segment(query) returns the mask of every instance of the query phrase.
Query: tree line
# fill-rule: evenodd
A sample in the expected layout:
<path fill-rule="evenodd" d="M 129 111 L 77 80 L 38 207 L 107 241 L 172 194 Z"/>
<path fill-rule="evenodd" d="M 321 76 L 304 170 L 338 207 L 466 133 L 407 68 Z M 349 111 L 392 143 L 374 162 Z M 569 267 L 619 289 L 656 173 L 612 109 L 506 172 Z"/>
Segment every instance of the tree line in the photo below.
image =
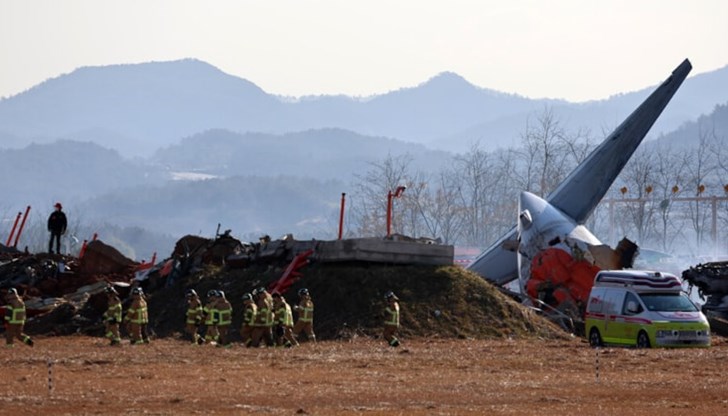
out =
<path fill-rule="evenodd" d="M 407 187 L 405 193 L 393 203 L 393 232 L 414 237 L 442 238 L 443 243 L 484 248 L 515 226 L 520 191 L 528 191 L 545 198 L 607 136 L 603 132 L 599 138 L 587 129 L 567 130 L 551 108 L 546 108 L 525 125 L 519 146 L 488 152 L 475 143 L 467 152 L 454 156 L 449 166 L 435 173 L 412 169 L 412 158 L 406 155 L 392 156 L 370 163 L 368 170 L 357 175 L 347 205 L 346 236 L 383 236 L 386 232 L 387 192 L 403 185 Z M 710 119 L 701 119 L 697 137 L 683 137 L 694 145 L 677 148 L 662 145 L 659 140 L 642 144 L 615 182 L 605 198 L 585 224 L 602 242 L 612 245 L 625 236 L 643 246 L 674 253 L 697 254 L 727 253 L 728 233 L 721 232 L 728 224 L 728 202 L 720 200 L 714 201 L 710 196 L 723 197 L 728 195 L 728 163 L 726 159 L 725 139 Z M 714 226 L 713 203 L 716 207 Z"/>

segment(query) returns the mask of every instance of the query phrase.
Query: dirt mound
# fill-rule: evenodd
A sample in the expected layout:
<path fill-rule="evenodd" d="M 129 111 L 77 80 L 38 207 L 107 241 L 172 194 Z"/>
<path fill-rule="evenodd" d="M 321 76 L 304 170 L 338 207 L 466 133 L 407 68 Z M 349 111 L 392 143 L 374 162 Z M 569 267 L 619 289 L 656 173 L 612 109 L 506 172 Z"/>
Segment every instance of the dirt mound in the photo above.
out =
<path fill-rule="evenodd" d="M 315 330 L 321 339 L 349 338 L 354 336 L 379 334 L 385 305 L 383 295 L 391 289 L 400 297 L 402 334 L 410 336 L 477 338 L 528 337 L 558 338 L 566 336 L 564 332 L 548 321 L 504 295 L 493 286 L 475 274 L 455 266 L 396 266 L 311 264 L 302 270 L 304 277 L 293 285 L 285 296 L 289 303 L 295 303 L 297 290 L 303 287 L 309 288 L 315 303 Z M 241 296 L 257 287 L 266 286 L 280 276 L 282 269 L 257 267 L 241 270 L 225 270 L 208 266 L 203 272 L 187 278 L 176 285 L 156 292 L 151 296 L 149 304 L 151 325 L 157 335 L 166 336 L 182 331 L 185 308 L 184 291 L 192 287 L 203 297 L 210 289 L 222 289 L 234 306 L 233 325 L 239 329 L 242 317 Z"/>

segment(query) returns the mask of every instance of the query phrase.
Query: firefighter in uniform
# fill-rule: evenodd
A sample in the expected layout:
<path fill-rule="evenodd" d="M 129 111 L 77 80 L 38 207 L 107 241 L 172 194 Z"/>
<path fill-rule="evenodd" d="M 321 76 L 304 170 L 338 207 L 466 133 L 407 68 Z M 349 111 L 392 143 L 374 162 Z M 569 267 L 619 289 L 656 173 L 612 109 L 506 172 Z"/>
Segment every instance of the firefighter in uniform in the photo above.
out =
<path fill-rule="evenodd" d="M 293 329 L 293 335 L 298 338 L 300 333 L 302 332 L 306 334 L 308 340 L 315 342 L 316 340 L 315 334 L 313 330 L 313 319 L 314 305 L 310 296 L 308 289 L 303 288 L 298 291 L 299 301 L 298 305 L 294 305 L 294 310 L 298 313 L 298 318 Z"/>
<path fill-rule="evenodd" d="M 274 316 L 273 311 L 272 298 L 268 292 L 263 288 L 259 288 L 254 291 L 257 309 L 257 313 L 255 321 L 255 326 L 253 331 L 251 345 L 254 347 L 259 347 L 261 339 L 265 342 L 267 346 L 273 346 L 272 329 L 274 322 Z"/>
<path fill-rule="evenodd" d="M 395 335 L 400 323 L 400 310 L 398 302 L 398 298 L 392 291 L 388 291 L 385 295 L 385 299 L 387 303 L 384 312 L 385 319 L 384 322 L 383 338 L 388 342 L 391 347 L 397 347 L 401 344 Z"/>
<path fill-rule="evenodd" d="M 33 346 L 34 344 L 32 338 L 25 334 L 23 330 L 26 318 L 26 311 L 25 304 L 15 288 L 9 288 L 6 296 L 6 300 L 8 304 L 5 306 L 6 342 L 7 347 L 13 348 L 13 343 L 16 338 L 20 340 L 28 346 Z"/>
<path fill-rule="evenodd" d="M 293 318 L 291 308 L 283 296 L 282 296 L 277 292 L 272 295 L 274 304 L 276 327 L 275 333 L 276 337 L 275 341 L 277 346 L 284 346 L 288 348 L 299 345 L 294 337 L 292 332 L 293 322 Z"/>
<path fill-rule="evenodd" d="M 143 335 L 143 329 L 148 323 L 148 315 L 147 304 L 143 296 L 143 290 L 139 287 L 135 287 L 132 291 L 132 302 L 124 319 L 128 324 L 129 331 L 131 339 L 131 343 L 135 345 L 145 343 L 145 339 Z"/>
<path fill-rule="evenodd" d="M 105 292 L 107 295 L 107 310 L 103 313 L 103 318 L 106 328 L 106 332 L 105 337 L 110 338 L 110 345 L 120 345 L 121 339 L 119 327 L 122 321 L 122 304 L 117 292 L 112 285 L 105 288 Z"/>
<path fill-rule="evenodd" d="M 218 290 L 216 294 L 216 308 L 218 315 L 217 327 L 218 329 L 218 347 L 229 347 L 230 345 L 227 336 L 229 328 L 232 322 L 232 312 L 233 314 L 232 306 L 225 296 L 225 292 Z"/>
<path fill-rule="evenodd" d="M 207 302 L 203 308 L 204 323 L 206 327 L 204 340 L 201 342 L 208 343 L 217 342 L 219 337 L 218 334 L 217 322 L 218 318 L 218 313 L 216 308 L 217 300 L 217 290 L 209 290 L 207 294 Z"/>
<path fill-rule="evenodd" d="M 242 344 L 247 347 L 250 347 L 252 342 L 252 335 L 257 313 L 257 307 L 253 300 L 251 293 L 245 293 L 242 297 L 244 306 L 243 319 L 241 330 Z"/>
<path fill-rule="evenodd" d="M 203 310 L 201 301 L 198 295 L 194 289 L 188 289 L 186 292 L 186 299 L 188 308 L 186 312 L 186 323 L 185 332 L 191 337 L 193 345 L 199 343 L 200 336 L 198 333 L 198 328 L 202 321 Z"/>

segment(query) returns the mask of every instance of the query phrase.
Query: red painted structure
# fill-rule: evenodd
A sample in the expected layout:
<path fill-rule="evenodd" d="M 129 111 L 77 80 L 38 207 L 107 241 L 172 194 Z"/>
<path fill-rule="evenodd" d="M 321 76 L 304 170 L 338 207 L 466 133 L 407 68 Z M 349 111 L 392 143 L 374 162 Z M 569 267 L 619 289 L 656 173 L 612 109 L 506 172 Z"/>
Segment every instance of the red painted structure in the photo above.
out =
<path fill-rule="evenodd" d="M 15 240 L 13 246 L 13 247 L 17 247 L 18 242 L 24 228 L 31 206 L 27 206 L 26 210 L 16 236 L 15 235 Z"/>
<path fill-rule="evenodd" d="M 280 278 L 276 281 L 271 283 L 268 287 L 268 291 L 271 293 L 275 293 L 284 294 L 290 287 L 294 283 L 302 277 L 302 272 L 296 271 L 309 263 L 308 257 L 314 252 L 313 248 L 297 254 L 289 264 Z"/>
<path fill-rule="evenodd" d="M 12 228 L 5 245 L 9 247 L 15 232 L 17 226 L 22 214 L 21 212 L 18 212 Z"/>
<path fill-rule="evenodd" d="M 88 244 L 88 240 L 84 240 L 78 256 L 79 259 L 83 258 L 84 255 Z M 92 241 L 96 241 L 98 236 L 98 234 L 96 233 L 94 233 L 92 239 Z"/>
<path fill-rule="evenodd" d="M 398 186 L 394 192 L 388 190 L 387 203 L 387 231 L 386 235 L 388 238 L 391 234 L 392 212 L 392 202 L 393 198 L 400 198 L 405 190 L 406 190 L 406 186 Z"/>
<path fill-rule="evenodd" d="M 554 299 L 542 299 L 547 303 L 562 310 L 571 304 L 581 311 L 585 309 L 589 294 L 596 275 L 601 269 L 585 260 L 577 260 L 564 250 L 556 248 L 550 248 L 539 253 L 531 262 L 531 276 L 526 285 L 526 293 L 533 298 L 538 298 L 540 292 L 549 292 Z"/>
<path fill-rule="evenodd" d="M 338 240 L 342 240 L 343 228 L 344 215 L 345 205 L 345 193 L 342 193 L 341 198 L 341 204 L 339 222 Z"/>

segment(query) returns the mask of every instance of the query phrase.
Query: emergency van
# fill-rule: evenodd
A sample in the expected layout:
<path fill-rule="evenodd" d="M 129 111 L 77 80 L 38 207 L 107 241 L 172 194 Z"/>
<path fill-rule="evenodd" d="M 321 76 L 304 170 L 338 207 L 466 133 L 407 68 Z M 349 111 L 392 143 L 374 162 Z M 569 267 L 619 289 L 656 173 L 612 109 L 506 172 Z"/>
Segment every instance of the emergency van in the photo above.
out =
<path fill-rule="evenodd" d="M 597 273 L 588 301 L 585 318 L 585 328 L 591 347 L 597 347 L 607 344 L 633 346 L 640 348 L 663 347 L 710 346 L 710 328 L 706 317 L 682 289 L 682 280 L 676 276 L 668 273 L 649 271 L 627 270 L 605 270 Z"/>

